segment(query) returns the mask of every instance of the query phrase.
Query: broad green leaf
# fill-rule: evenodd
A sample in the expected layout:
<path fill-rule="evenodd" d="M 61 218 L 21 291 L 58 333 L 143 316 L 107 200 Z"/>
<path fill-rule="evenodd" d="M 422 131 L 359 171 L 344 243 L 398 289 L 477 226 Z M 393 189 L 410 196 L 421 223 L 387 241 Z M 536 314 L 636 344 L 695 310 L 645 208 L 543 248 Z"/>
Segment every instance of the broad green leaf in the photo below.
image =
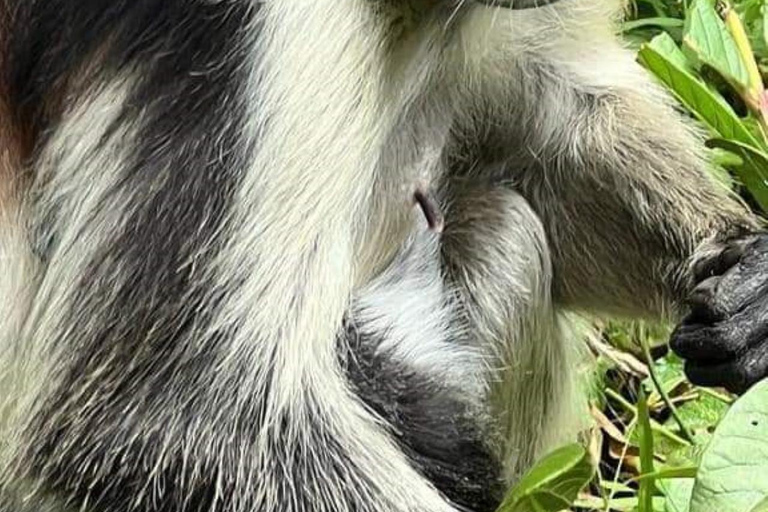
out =
<path fill-rule="evenodd" d="M 768 512 L 768 498 L 764 499 L 749 512 Z"/>
<path fill-rule="evenodd" d="M 764 133 L 759 121 L 755 118 L 754 114 L 750 116 L 740 118 L 743 125 L 752 135 L 756 140 L 761 141 L 761 146 L 755 146 L 764 151 L 768 150 L 768 146 L 764 139 Z"/>
<path fill-rule="evenodd" d="M 742 160 L 742 165 L 732 167 L 738 176 L 764 211 L 768 211 L 768 155 L 752 146 L 744 144 L 738 141 L 721 139 L 717 138 L 707 141 L 707 146 L 723 149 L 735 154 Z"/>
<path fill-rule="evenodd" d="M 687 478 L 683 479 L 659 480 L 658 486 L 665 496 L 665 512 L 689 512 L 690 508 L 690 504 L 694 483 L 694 478 Z"/>
<path fill-rule="evenodd" d="M 579 491 L 590 482 L 594 474 L 594 468 L 587 452 L 581 445 L 573 444 L 561 448 L 547 455 L 525 474 L 515 487 L 511 490 L 497 512 L 558 512 L 571 506 L 575 500 Z"/>
<path fill-rule="evenodd" d="M 695 54 L 699 61 L 713 68 L 724 78 L 740 90 L 749 89 L 749 76 L 747 68 L 740 55 L 737 45 L 723 22 L 714 9 L 713 4 L 710 0 L 693 0 L 686 20 L 685 33 L 683 37 L 683 43 L 685 47 Z"/>
<path fill-rule="evenodd" d="M 676 67 L 693 75 L 696 73 L 693 67 L 688 59 L 669 34 L 662 33 L 651 40 L 648 44 L 651 48 L 671 62 Z"/>
<path fill-rule="evenodd" d="M 704 453 L 694 488 L 691 504 L 691 512 L 742 512 L 751 510 L 768 497 L 768 379 L 754 387 L 734 404 L 715 432 L 710 444 Z"/>
<path fill-rule="evenodd" d="M 661 34 L 642 47 L 639 53 L 640 62 L 668 87 L 687 109 L 718 136 L 728 139 L 734 139 L 752 147 L 760 147 L 760 143 L 756 139 L 744 125 L 729 105 L 719 96 L 715 94 L 699 79 L 690 72 L 686 66 L 685 57 L 667 34 Z"/>

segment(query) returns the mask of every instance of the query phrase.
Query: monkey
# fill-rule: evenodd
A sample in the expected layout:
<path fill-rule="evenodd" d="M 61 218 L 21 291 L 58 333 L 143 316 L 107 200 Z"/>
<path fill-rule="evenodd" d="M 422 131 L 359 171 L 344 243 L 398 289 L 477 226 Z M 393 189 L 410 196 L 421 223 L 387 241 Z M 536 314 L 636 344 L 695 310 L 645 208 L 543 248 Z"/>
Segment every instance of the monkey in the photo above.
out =
<path fill-rule="evenodd" d="M 578 333 L 571 312 L 594 312 L 652 318 L 678 318 L 706 281 L 699 270 L 710 261 L 734 261 L 731 248 L 759 237 L 760 224 L 743 203 L 709 176 L 697 129 L 677 114 L 669 97 L 641 70 L 615 34 L 622 7 L 617 0 L 560 0 L 554 3 L 453 0 L 2 0 L 0 119 L 4 157 L 0 230 L 0 512 L 431 512 L 494 511 L 505 489 L 543 453 L 574 435 L 584 398 L 578 384 Z M 763 276 L 761 252 L 747 252 L 721 277 Z M 762 302 L 746 289 L 748 323 L 758 324 Z M 704 349 L 679 340 L 672 343 L 696 365 Z M 742 325 L 733 310 L 714 308 L 722 321 Z M 728 371 L 744 372 L 744 359 L 735 358 Z"/>

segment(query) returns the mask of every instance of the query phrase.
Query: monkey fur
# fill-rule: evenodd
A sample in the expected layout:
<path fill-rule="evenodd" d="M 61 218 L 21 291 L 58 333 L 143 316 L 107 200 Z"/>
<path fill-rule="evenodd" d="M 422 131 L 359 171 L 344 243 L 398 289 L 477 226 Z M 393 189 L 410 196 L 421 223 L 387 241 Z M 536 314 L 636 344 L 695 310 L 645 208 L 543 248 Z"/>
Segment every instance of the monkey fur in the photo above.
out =
<path fill-rule="evenodd" d="M 573 435 L 579 424 L 578 339 L 569 311 L 677 318 L 696 282 L 694 267 L 750 237 L 758 224 L 745 207 L 709 177 L 697 132 L 676 114 L 670 100 L 636 64 L 614 33 L 622 12 L 618 0 L 564 0 L 537 8 L 515 10 L 455 0 L 1 0 L 0 175 L 0 512 L 477 512 L 494 510 L 504 490 L 535 458 Z M 716 343 L 734 350 L 717 364 L 760 361 L 748 379 L 765 372 L 761 299 L 754 299 L 747 277 L 765 275 L 759 242 L 728 272 L 703 308 L 726 316 L 717 321 L 755 334 L 744 341 L 726 335 Z M 698 365 L 703 343 L 681 331 L 676 347 Z"/>

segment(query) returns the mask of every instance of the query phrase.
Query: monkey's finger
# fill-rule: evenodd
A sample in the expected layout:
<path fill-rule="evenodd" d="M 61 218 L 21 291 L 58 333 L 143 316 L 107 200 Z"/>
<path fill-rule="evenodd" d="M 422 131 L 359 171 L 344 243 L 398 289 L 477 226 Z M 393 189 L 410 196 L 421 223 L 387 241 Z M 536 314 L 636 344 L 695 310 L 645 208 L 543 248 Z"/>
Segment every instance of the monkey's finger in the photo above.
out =
<path fill-rule="evenodd" d="M 763 316 L 760 311 L 768 309 L 761 304 L 768 301 L 768 253 L 758 249 L 757 245 L 752 245 L 737 263 L 721 275 L 706 278 L 695 286 L 689 297 L 688 302 L 691 309 L 691 314 L 688 323 L 701 323 L 706 324 L 724 320 L 750 308 L 759 316 Z M 748 316 L 744 320 L 751 320 Z"/>
<path fill-rule="evenodd" d="M 683 359 L 695 361 L 702 364 L 712 364 L 724 362 L 733 359 L 745 350 L 745 346 L 733 343 L 732 338 L 725 333 L 726 327 L 720 324 L 706 325 L 708 324 L 688 323 L 684 322 L 675 329 L 670 339 L 670 348 Z"/>
<path fill-rule="evenodd" d="M 758 348 L 745 354 L 734 360 L 725 363 L 710 365 L 705 365 L 690 361 L 685 362 L 685 372 L 689 380 L 694 384 L 707 387 L 724 387 L 730 391 L 739 394 L 743 393 L 750 387 L 768 374 L 768 344 L 764 343 Z"/>
<path fill-rule="evenodd" d="M 721 250 L 712 256 L 701 259 L 695 263 L 692 270 L 695 282 L 698 283 L 710 277 L 721 275 L 734 266 L 740 260 L 749 244 L 755 240 L 751 237 L 731 241 Z"/>
<path fill-rule="evenodd" d="M 726 318 L 729 314 L 728 302 L 721 300 L 722 295 L 718 295 L 718 287 L 721 281 L 721 276 L 714 276 L 705 279 L 695 286 L 688 299 L 688 304 L 691 308 L 691 312 L 687 320 L 688 323 L 712 323 Z"/>
<path fill-rule="evenodd" d="M 768 337 L 768 296 L 762 295 L 756 300 L 729 316 L 726 320 L 714 323 L 700 322 L 695 315 L 689 315 L 675 330 L 670 339 L 670 347 L 679 355 L 685 359 L 694 361 L 704 364 L 711 364 L 736 359 L 748 351 L 763 344 Z"/>
<path fill-rule="evenodd" d="M 719 286 L 720 294 L 730 296 L 730 302 L 745 304 L 753 301 L 763 295 L 768 288 L 768 240 L 762 237 L 750 245 L 737 264 L 725 272 L 722 276 L 722 280 Z"/>

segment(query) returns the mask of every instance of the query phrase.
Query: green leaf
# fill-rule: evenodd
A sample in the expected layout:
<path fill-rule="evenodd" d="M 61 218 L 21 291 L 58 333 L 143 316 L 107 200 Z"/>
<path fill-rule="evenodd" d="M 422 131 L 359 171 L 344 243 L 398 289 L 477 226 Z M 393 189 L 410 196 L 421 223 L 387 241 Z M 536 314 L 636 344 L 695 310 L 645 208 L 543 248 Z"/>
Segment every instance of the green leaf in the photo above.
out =
<path fill-rule="evenodd" d="M 667 34 L 660 34 L 649 43 L 643 46 L 639 52 L 640 62 L 671 90 L 686 108 L 715 134 L 723 138 L 736 140 L 750 146 L 760 147 L 760 144 L 745 126 L 729 105 L 719 96 L 715 94 L 699 79 L 690 72 L 683 54 Z"/>
<path fill-rule="evenodd" d="M 685 381 L 684 366 L 683 360 L 671 351 L 669 353 L 655 362 L 655 371 L 657 378 L 665 392 L 670 393 L 683 381 Z M 641 381 L 645 391 L 650 394 L 656 389 L 650 376 Z"/>
<path fill-rule="evenodd" d="M 685 479 L 659 480 L 658 485 L 666 498 L 665 503 L 665 512 L 689 512 L 690 508 L 690 504 L 694 483 L 694 478 L 689 478 Z"/>
<path fill-rule="evenodd" d="M 733 167 L 743 165 L 743 161 L 736 155 L 727 151 L 717 148 L 713 148 L 710 153 L 709 160 L 715 165 L 722 167 Z"/>
<path fill-rule="evenodd" d="M 760 20 L 761 16 L 761 7 L 764 0 L 736 0 L 733 6 L 737 11 L 745 24 L 746 25 L 750 25 Z"/>
<path fill-rule="evenodd" d="M 699 61 L 714 69 L 724 78 L 738 89 L 744 90 L 749 88 L 749 76 L 747 68 L 742 59 L 735 41 L 727 29 L 723 21 L 716 12 L 710 0 L 693 0 L 688 13 L 683 41 L 684 46 L 695 54 Z"/>
<path fill-rule="evenodd" d="M 644 28 L 650 26 L 668 29 L 673 28 L 681 28 L 684 24 L 683 20 L 677 18 L 665 17 L 650 17 L 624 22 L 622 25 L 622 31 L 626 32 L 640 28 Z"/>
<path fill-rule="evenodd" d="M 636 492 L 633 488 L 626 484 L 618 481 L 608 480 L 603 479 L 597 482 L 601 488 L 613 493 L 622 493 L 626 494 Z"/>
<path fill-rule="evenodd" d="M 768 46 L 768 7 L 764 5 L 762 9 L 762 39 L 765 46 Z"/>
<path fill-rule="evenodd" d="M 706 393 L 701 393 L 698 398 L 685 403 L 678 408 L 678 413 L 681 419 L 694 431 L 709 430 L 713 430 L 725 415 L 730 405 Z M 671 428 L 675 426 L 674 421 L 668 420 L 664 425 Z"/>
<path fill-rule="evenodd" d="M 577 444 L 573 444 L 561 448 L 544 457 L 530 470 L 525 474 L 515 487 L 511 490 L 497 512 L 558 512 L 571 506 L 575 500 L 579 491 L 590 482 L 594 474 L 594 468 L 590 460 L 589 455 L 583 447 Z"/>
<path fill-rule="evenodd" d="M 676 67 L 693 75 L 696 73 L 688 59 L 669 34 L 662 33 L 651 40 L 647 45 L 668 60 Z"/>
<path fill-rule="evenodd" d="M 763 7 L 765 0 L 737 0 L 733 5 L 743 22 L 752 47 L 754 51 L 757 55 L 764 55 L 766 52 L 766 45 L 764 37 L 765 30 L 764 21 L 765 13 Z"/>
<path fill-rule="evenodd" d="M 750 512 L 768 512 L 768 498 L 764 499 L 753 508 Z"/>
<path fill-rule="evenodd" d="M 738 156 L 742 161 L 742 165 L 732 167 L 738 176 L 764 211 L 768 211 L 768 154 L 751 146 L 738 141 L 715 138 L 707 141 L 707 146 L 726 150 Z"/>
<path fill-rule="evenodd" d="M 691 504 L 691 512 L 739 512 L 750 511 L 768 497 L 768 379 L 754 387 L 734 404 L 715 432 L 710 444 L 704 453 L 694 488 Z"/>

